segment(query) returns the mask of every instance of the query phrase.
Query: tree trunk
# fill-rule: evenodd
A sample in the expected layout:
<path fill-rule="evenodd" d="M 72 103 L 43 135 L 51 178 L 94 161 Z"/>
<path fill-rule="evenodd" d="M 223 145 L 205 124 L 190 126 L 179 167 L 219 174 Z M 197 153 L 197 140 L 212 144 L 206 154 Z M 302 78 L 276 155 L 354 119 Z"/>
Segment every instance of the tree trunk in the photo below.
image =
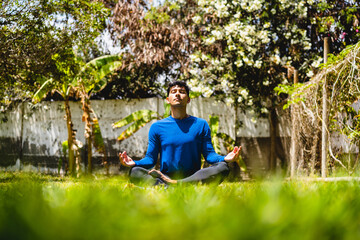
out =
<path fill-rule="evenodd" d="M 92 143 L 91 138 L 90 136 L 87 140 L 88 152 L 88 173 L 91 174 L 92 172 Z"/>
<path fill-rule="evenodd" d="M 327 77 L 326 75 L 324 81 L 323 85 L 323 89 L 322 114 L 322 134 L 321 163 L 321 176 L 325 178 L 327 175 L 327 158 L 328 138 L 327 132 L 328 128 L 328 105 L 327 100 L 328 96 L 327 87 Z M 325 37 L 324 40 L 324 63 L 327 63 L 328 56 L 329 50 L 329 37 Z"/>
<path fill-rule="evenodd" d="M 297 154 L 298 152 L 298 145 L 296 141 L 296 123 L 297 119 L 295 117 L 295 108 L 294 104 L 291 108 L 291 128 L 292 126 L 291 134 L 291 138 L 290 157 L 290 177 L 295 177 L 296 173 Z M 298 73 L 299 73 L 297 69 L 295 69 L 294 72 L 294 76 L 293 81 L 295 86 L 297 84 L 299 80 L 298 77 Z"/>
<path fill-rule="evenodd" d="M 271 171 L 274 171 L 276 167 L 276 157 L 277 159 L 276 152 L 276 147 L 277 143 L 276 142 L 277 134 L 276 130 L 277 118 L 275 109 L 271 109 L 269 115 L 270 134 L 270 150 L 269 167 Z"/>
<path fill-rule="evenodd" d="M 68 162 L 69 172 L 71 176 L 75 176 L 75 167 L 74 169 L 75 163 L 74 152 L 72 148 L 73 144 L 74 137 L 73 134 L 73 124 L 71 118 L 71 114 L 70 110 L 69 101 L 68 97 L 66 97 L 64 102 L 65 106 L 66 121 L 68 134 L 68 152 L 69 158 Z"/>
<path fill-rule="evenodd" d="M 90 110 L 90 103 L 89 96 L 85 93 L 83 93 L 82 96 L 82 102 L 83 106 L 82 108 L 84 112 L 83 114 L 82 121 L 86 122 L 85 123 L 85 137 L 87 145 L 87 151 L 88 157 L 87 155 L 88 163 L 88 174 L 91 174 L 92 172 L 92 125 L 91 127 L 92 122 Z"/>

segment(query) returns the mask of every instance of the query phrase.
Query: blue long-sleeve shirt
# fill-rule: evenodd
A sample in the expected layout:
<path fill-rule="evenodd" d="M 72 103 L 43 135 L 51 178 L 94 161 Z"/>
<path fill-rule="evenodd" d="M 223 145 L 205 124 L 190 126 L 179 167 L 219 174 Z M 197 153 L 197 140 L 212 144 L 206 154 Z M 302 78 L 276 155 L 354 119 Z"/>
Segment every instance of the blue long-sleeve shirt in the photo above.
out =
<path fill-rule="evenodd" d="M 203 155 L 205 160 L 211 164 L 218 162 L 224 161 L 224 156 L 221 156 L 216 153 L 211 142 L 211 138 L 210 129 L 208 123 L 203 119 L 190 116 L 182 120 L 176 119 L 170 116 L 170 117 L 163 119 L 152 124 L 149 133 L 148 149 L 145 157 L 139 161 L 135 161 L 135 165 L 147 168 L 155 167 L 159 152 L 160 154 L 160 171 L 170 176 L 177 175 L 188 176 L 198 171 L 201 167 L 201 154 Z"/>

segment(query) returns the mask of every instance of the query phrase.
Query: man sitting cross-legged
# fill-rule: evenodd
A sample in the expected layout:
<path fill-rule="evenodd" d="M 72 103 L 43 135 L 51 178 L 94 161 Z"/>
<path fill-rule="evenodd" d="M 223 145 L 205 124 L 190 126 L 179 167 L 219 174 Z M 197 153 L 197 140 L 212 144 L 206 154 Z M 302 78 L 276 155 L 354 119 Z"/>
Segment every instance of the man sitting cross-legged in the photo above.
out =
<path fill-rule="evenodd" d="M 216 153 L 211 142 L 210 129 L 208 123 L 203 119 L 194 117 L 187 114 L 187 105 L 190 101 L 189 92 L 189 88 L 184 82 L 176 81 L 168 85 L 166 102 L 171 106 L 171 116 L 156 122 L 152 124 L 149 133 L 149 139 L 147 152 L 145 157 L 138 161 L 134 161 L 127 155 L 126 151 L 119 154 L 121 164 L 128 167 L 133 167 L 130 171 L 130 181 L 135 182 L 144 181 L 153 184 L 163 183 L 168 184 L 174 184 L 184 182 L 221 182 L 229 173 L 229 168 L 227 163 L 235 161 L 239 158 L 241 147 L 235 146 L 233 151 L 225 156 L 221 156 Z M 211 166 L 206 168 L 201 169 L 201 154 Z M 160 152 L 160 171 L 155 169 L 149 170 L 155 166 Z"/>

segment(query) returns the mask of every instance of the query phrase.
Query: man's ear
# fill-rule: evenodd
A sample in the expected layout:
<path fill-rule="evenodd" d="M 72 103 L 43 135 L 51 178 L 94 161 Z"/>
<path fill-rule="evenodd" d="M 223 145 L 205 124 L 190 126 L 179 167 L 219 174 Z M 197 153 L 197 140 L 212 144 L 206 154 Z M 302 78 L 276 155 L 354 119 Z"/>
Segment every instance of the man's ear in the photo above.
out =
<path fill-rule="evenodd" d="M 168 97 L 165 99 L 167 104 L 171 104 L 170 103 L 168 99 Z"/>
<path fill-rule="evenodd" d="M 190 99 L 191 100 L 189 96 L 187 102 L 188 103 L 190 103 Z"/>

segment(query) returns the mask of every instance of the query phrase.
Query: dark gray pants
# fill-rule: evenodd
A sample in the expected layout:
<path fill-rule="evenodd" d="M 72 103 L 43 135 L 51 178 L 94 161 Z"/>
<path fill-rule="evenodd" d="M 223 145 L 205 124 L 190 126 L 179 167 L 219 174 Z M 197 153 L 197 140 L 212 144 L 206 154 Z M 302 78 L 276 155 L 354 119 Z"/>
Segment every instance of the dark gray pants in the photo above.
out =
<path fill-rule="evenodd" d="M 207 183 L 221 183 L 224 179 L 229 174 L 230 170 L 228 164 L 225 162 L 220 162 L 214 164 L 209 167 L 201 169 L 190 176 L 178 180 L 178 183 L 194 183 L 198 182 Z M 152 185 L 165 184 L 160 178 L 156 178 L 148 174 L 149 170 L 141 167 L 133 167 L 130 171 L 129 175 L 130 177 L 130 181 L 136 184 L 140 183 L 144 183 Z"/>

